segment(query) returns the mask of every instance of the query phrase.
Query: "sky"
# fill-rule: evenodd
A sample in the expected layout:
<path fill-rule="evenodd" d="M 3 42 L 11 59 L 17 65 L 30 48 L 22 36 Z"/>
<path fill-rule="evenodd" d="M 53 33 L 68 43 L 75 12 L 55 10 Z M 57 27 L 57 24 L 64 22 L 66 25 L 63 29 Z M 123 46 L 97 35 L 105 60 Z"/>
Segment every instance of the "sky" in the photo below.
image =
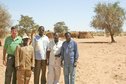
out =
<path fill-rule="evenodd" d="M 27 15 L 31 17 L 33 17 L 34 22 L 40 25 L 42 25 L 44 26 L 46 30 L 50 30 L 53 31 L 54 25 L 56 23 L 62 21 L 64 21 L 66 25 L 67 25 L 71 32 L 72 31 L 98 31 L 91 27 L 90 22 L 91 22 L 94 15 L 95 15 L 94 10 L 95 7 L 98 2 L 108 2 L 112 3 L 118 1 L 120 2 L 120 6 L 126 10 L 126 0 L 0 0 L 0 3 L 4 5 L 7 10 L 8 10 L 11 15 L 11 17 L 13 25 L 14 25 L 18 24 L 18 20 L 20 20 L 20 16 L 23 15 Z M 123 26 L 123 30 L 126 31 L 126 21 Z"/>

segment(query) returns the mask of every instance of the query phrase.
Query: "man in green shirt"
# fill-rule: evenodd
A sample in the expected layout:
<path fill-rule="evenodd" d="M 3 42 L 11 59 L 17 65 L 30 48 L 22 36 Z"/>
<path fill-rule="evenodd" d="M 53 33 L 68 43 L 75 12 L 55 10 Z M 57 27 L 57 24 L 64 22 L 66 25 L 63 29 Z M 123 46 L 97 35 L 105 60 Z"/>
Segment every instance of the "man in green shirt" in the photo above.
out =
<path fill-rule="evenodd" d="M 15 27 L 11 27 L 11 35 L 6 38 L 5 40 L 3 52 L 3 65 L 7 66 L 6 67 L 5 78 L 5 84 L 11 84 L 16 84 L 16 76 L 15 61 L 15 51 L 17 46 L 22 42 L 22 38 L 18 36 L 17 35 L 17 29 Z M 11 83 L 11 79 L 12 79 L 12 83 Z M 7 53 L 7 57 L 6 55 Z"/>

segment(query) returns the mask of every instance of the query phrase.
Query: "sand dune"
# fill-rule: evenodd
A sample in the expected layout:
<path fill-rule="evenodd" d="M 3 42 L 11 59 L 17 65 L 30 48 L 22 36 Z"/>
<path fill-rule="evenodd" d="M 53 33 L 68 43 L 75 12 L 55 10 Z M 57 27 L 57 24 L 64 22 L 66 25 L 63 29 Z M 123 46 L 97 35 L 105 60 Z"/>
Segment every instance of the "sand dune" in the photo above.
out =
<path fill-rule="evenodd" d="M 75 39 L 78 44 L 79 52 L 80 56 L 78 62 L 78 64 L 76 72 L 76 84 L 126 84 L 126 37 L 122 36 L 124 37 L 115 37 L 115 41 L 116 39 L 117 43 L 110 44 L 110 38 L 108 37 L 95 37 L 91 39 Z M 4 84 L 4 80 L 5 74 L 4 76 L 5 70 L 5 66 L 2 65 L 2 48 L 4 47 L 0 47 L 0 84 Z M 60 84 L 64 84 L 64 81 L 63 72 L 62 72 L 60 80 Z M 30 84 L 33 84 L 33 75 L 30 82 Z"/>

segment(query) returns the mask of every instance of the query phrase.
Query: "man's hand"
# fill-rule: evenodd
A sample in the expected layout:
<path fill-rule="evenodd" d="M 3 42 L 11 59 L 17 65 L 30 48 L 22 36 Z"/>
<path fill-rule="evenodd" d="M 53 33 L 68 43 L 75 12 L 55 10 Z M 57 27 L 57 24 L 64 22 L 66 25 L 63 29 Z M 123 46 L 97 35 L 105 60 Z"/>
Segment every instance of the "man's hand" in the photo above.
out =
<path fill-rule="evenodd" d="M 18 67 L 17 65 L 16 70 L 19 70 L 19 66 Z"/>
<path fill-rule="evenodd" d="M 59 55 L 55 55 L 55 57 L 60 57 L 60 53 Z"/>
<path fill-rule="evenodd" d="M 6 66 L 7 66 L 7 60 L 6 53 L 6 49 L 4 47 L 3 52 L 3 65 Z"/>
<path fill-rule="evenodd" d="M 7 65 L 7 61 L 5 60 L 3 60 L 3 65 L 6 66 Z"/>
<path fill-rule="evenodd" d="M 61 67 L 65 66 L 64 65 L 63 61 L 61 61 Z"/>
<path fill-rule="evenodd" d="M 34 73 L 34 67 L 31 67 L 31 69 Z"/>
<path fill-rule="evenodd" d="M 77 62 L 74 62 L 74 67 L 78 66 L 77 65 Z"/>

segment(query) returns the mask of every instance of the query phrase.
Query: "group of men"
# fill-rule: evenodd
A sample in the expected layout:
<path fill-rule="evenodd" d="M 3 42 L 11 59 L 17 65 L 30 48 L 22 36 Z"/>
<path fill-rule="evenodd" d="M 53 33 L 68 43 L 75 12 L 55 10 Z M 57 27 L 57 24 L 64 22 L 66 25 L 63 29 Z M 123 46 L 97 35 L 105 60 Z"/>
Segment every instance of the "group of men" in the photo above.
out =
<path fill-rule="evenodd" d="M 71 38 L 71 34 L 70 32 L 66 32 L 65 35 L 66 40 L 64 42 L 59 39 L 59 34 L 55 32 L 53 35 L 53 40 L 49 41 L 48 37 L 45 35 L 44 34 L 45 29 L 44 28 L 43 26 L 40 26 L 38 30 L 38 34 L 34 36 L 34 38 L 32 39 L 32 43 L 30 46 L 30 39 L 25 33 L 22 37 L 22 38 L 19 36 L 17 36 L 17 30 L 15 27 L 11 27 L 11 35 L 6 38 L 5 40 L 3 52 L 3 63 L 6 67 L 5 78 L 5 84 L 29 84 L 30 78 L 33 70 L 34 74 L 34 84 L 39 84 L 41 81 L 41 84 L 59 84 L 59 82 L 61 71 L 61 66 L 63 67 L 65 84 L 74 84 L 75 82 L 75 69 L 77 64 L 78 56 L 79 56 L 78 53 L 77 43 Z M 46 78 L 46 68 L 48 64 L 48 68 L 47 79 Z M 39 80 L 40 78 L 40 74 L 41 76 L 41 80 Z"/>

